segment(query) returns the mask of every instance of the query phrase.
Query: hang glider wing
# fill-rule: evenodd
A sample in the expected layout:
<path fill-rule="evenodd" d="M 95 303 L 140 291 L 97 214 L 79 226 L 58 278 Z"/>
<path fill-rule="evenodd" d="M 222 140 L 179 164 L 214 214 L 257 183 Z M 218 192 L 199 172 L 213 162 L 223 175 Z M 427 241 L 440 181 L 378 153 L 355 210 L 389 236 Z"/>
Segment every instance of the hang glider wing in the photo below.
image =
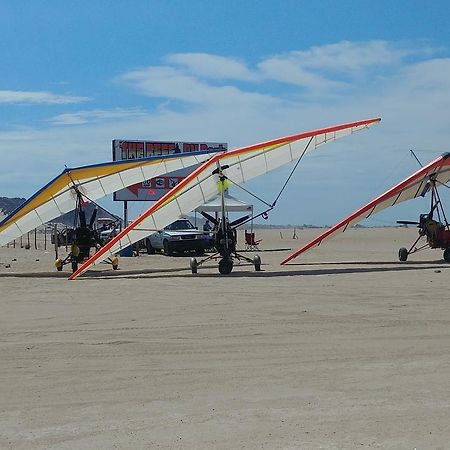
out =
<path fill-rule="evenodd" d="M 329 229 L 301 248 L 297 250 L 281 262 L 282 266 L 301 254 L 312 248 L 320 245 L 325 241 L 345 231 L 350 227 L 384 209 L 405 201 L 419 197 L 423 197 L 429 191 L 429 180 L 435 180 L 438 186 L 447 183 L 450 179 L 450 153 L 446 153 L 419 170 L 407 178 L 350 215 Z"/>
<path fill-rule="evenodd" d="M 84 272 L 92 265 L 103 260 L 171 223 L 216 196 L 222 187 L 217 171 L 220 167 L 228 180 L 234 184 L 241 184 L 253 178 L 264 174 L 287 163 L 297 160 L 307 153 L 322 145 L 371 126 L 382 119 L 372 119 L 349 123 L 307 132 L 241 148 L 215 155 L 195 170 L 102 248 L 74 273 L 70 276 L 71 280 Z"/>
<path fill-rule="evenodd" d="M 171 172 L 203 163 L 216 152 L 196 152 L 119 161 L 66 169 L 23 204 L 0 222 L 0 247 L 32 230 L 38 226 L 46 223 L 76 208 L 77 189 L 87 200 L 93 201 L 126 187 Z"/>

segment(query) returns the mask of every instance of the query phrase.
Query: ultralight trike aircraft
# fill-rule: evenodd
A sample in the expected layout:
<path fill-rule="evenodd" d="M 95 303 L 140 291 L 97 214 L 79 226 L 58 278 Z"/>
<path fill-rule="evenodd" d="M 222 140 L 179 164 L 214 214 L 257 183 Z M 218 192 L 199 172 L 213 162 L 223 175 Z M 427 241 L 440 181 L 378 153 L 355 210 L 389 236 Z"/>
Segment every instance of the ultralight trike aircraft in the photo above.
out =
<path fill-rule="evenodd" d="M 162 229 L 167 225 L 196 209 L 221 193 L 225 182 L 238 186 L 254 178 L 291 162 L 295 163 L 293 168 L 281 191 L 285 188 L 290 178 L 304 155 L 327 143 L 367 128 L 379 122 L 379 117 L 310 131 L 224 152 L 216 153 L 182 180 L 165 195 L 156 202 L 96 253 L 74 273 L 68 278 L 73 280 L 93 265 L 115 254 L 152 233 Z M 221 225 L 224 236 L 224 244 L 219 252 L 220 256 L 219 271 L 224 274 L 231 272 L 233 259 L 237 257 L 236 253 L 230 250 L 234 239 L 225 237 L 234 229 L 223 220 Z M 267 204 L 269 211 L 273 208 L 281 192 L 272 204 Z M 260 268 L 260 262 L 254 261 L 255 270 Z M 190 268 L 195 271 L 198 266 L 193 263 Z"/>
<path fill-rule="evenodd" d="M 40 226 L 52 221 L 65 214 L 74 210 L 77 219 L 75 226 L 76 231 L 71 243 L 76 242 L 68 257 L 61 261 L 57 256 L 55 263 L 57 270 L 61 270 L 65 263 L 71 263 L 73 271 L 77 269 L 79 263 L 89 256 L 90 249 L 94 247 L 101 247 L 102 243 L 98 242 L 93 231 L 94 215 L 87 223 L 83 206 L 85 202 L 93 203 L 100 198 L 136 183 L 141 183 L 152 178 L 189 167 L 197 166 L 210 158 L 216 150 L 166 155 L 102 163 L 72 168 L 67 168 L 0 222 L 0 246 L 4 245 Z M 113 254 L 108 260 L 114 261 L 113 267 L 117 264 Z"/>
<path fill-rule="evenodd" d="M 207 257 L 200 261 L 193 257 L 190 261 L 190 267 L 193 274 L 197 273 L 198 267 L 208 261 L 219 259 L 218 267 L 219 273 L 225 275 L 231 273 L 234 265 L 234 260 L 243 260 L 254 265 L 256 271 L 260 271 L 261 265 L 261 260 L 259 255 L 255 255 L 252 259 L 237 251 L 237 232 L 236 228 L 252 218 L 247 215 L 230 222 L 228 218 L 225 203 L 225 191 L 227 184 L 227 178 L 223 171 L 227 166 L 222 167 L 218 163 L 219 167 L 215 171 L 219 176 L 218 186 L 221 194 L 221 214 L 220 218 L 214 217 L 202 211 L 201 214 L 207 219 L 214 224 L 213 235 L 214 233 L 214 246 L 215 252 Z"/>
<path fill-rule="evenodd" d="M 424 196 L 431 191 L 431 208 L 429 213 L 420 215 L 419 222 L 398 221 L 402 224 L 417 224 L 419 231 L 419 235 L 417 239 L 409 249 L 401 247 L 398 254 L 400 261 L 406 261 L 409 255 L 428 247 L 433 248 L 439 248 L 444 250 L 444 259 L 450 262 L 450 234 L 449 227 L 438 191 L 438 187 L 443 186 L 449 188 L 447 184 L 450 179 L 450 153 L 445 153 L 387 191 L 374 199 L 293 253 L 281 262 L 282 266 L 312 248 L 320 245 L 327 240 L 345 231 L 350 227 L 384 209 L 395 205 L 401 202 Z M 415 246 L 423 237 L 427 242 L 419 247 Z"/>
<path fill-rule="evenodd" d="M 70 253 L 63 259 L 59 258 L 58 251 L 58 247 L 61 242 L 57 234 L 54 236 L 55 252 L 55 266 L 58 271 L 62 271 L 64 265 L 71 264 L 72 272 L 75 272 L 78 268 L 78 264 L 84 262 L 90 257 L 91 248 L 94 252 L 104 244 L 99 231 L 94 228 L 99 206 L 95 205 L 89 221 L 87 221 L 86 214 L 86 202 L 80 192 L 76 190 L 77 196 L 76 207 L 74 217 L 74 228 L 70 229 L 70 234 L 65 236 L 65 245 L 70 244 Z M 108 258 L 107 262 L 111 264 L 114 270 L 118 270 L 118 257 Z M 120 222 L 119 217 L 113 224 Z"/>
<path fill-rule="evenodd" d="M 418 222 L 401 220 L 397 221 L 398 224 L 409 225 L 416 225 L 419 230 L 419 235 L 412 245 L 408 248 L 403 247 L 399 249 L 399 261 L 406 261 L 409 255 L 427 248 L 444 250 L 443 255 L 444 260 L 450 263 L 450 229 L 437 187 L 437 183 L 432 175 L 425 186 L 421 196 L 423 196 L 429 191 L 431 191 L 431 205 L 429 213 L 421 214 Z M 418 246 L 417 244 L 425 238 L 425 242 Z"/>

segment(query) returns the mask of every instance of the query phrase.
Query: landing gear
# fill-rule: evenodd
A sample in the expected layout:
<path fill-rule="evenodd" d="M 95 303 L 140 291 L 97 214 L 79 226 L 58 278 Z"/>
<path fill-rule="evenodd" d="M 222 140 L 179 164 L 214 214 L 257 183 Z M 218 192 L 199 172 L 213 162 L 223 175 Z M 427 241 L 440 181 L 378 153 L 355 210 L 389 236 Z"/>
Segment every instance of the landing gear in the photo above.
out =
<path fill-rule="evenodd" d="M 78 262 L 76 261 L 72 261 L 71 264 L 72 271 L 73 273 L 77 271 L 78 267 Z"/>
<path fill-rule="evenodd" d="M 197 273 L 198 265 L 197 259 L 193 257 L 193 258 L 190 259 L 190 267 L 193 274 L 195 274 Z"/>
<path fill-rule="evenodd" d="M 230 274 L 233 268 L 233 263 L 232 259 L 228 257 L 223 257 L 219 262 L 219 266 L 218 266 L 220 274 L 225 275 Z"/>
<path fill-rule="evenodd" d="M 399 249 L 398 256 L 400 261 L 406 261 L 408 256 L 408 250 L 405 248 L 403 247 Z"/>
<path fill-rule="evenodd" d="M 114 257 L 110 259 L 113 270 L 118 270 L 119 264 L 119 260 L 117 256 L 114 256 Z"/>
<path fill-rule="evenodd" d="M 255 271 L 260 271 L 261 269 L 261 257 L 260 259 L 259 255 L 255 255 L 253 259 L 253 262 L 255 267 Z"/>

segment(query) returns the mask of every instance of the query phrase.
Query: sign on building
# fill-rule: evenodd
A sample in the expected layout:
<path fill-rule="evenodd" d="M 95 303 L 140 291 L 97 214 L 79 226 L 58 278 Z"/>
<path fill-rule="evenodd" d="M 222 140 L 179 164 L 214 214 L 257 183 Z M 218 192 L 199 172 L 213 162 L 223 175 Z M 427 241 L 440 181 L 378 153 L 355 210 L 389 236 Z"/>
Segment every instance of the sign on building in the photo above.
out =
<path fill-rule="evenodd" d="M 134 159 L 155 156 L 168 155 L 180 153 L 184 153 L 208 151 L 227 151 L 227 143 L 195 142 L 165 141 L 112 140 L 112 151 L 113 161 Z M 196 168 L 197 166 L 193 166 L 189 168 L 180 170 L 130 186 L 114 193 L 114 201 L 154 201 L 158 200 Z"/>

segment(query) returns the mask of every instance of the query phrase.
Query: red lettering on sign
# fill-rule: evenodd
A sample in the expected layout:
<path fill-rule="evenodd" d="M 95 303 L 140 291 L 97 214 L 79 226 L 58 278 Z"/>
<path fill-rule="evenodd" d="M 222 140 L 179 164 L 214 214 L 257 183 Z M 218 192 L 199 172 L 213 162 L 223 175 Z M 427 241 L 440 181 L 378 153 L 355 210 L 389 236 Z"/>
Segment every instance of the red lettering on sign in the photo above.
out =
<path fill-rule="evenodd" d="M 198 151 L 199 147 L 199 145 L 194 143 L 185 143 L 183 148 L 184 152 L 193 152 Z"/>

